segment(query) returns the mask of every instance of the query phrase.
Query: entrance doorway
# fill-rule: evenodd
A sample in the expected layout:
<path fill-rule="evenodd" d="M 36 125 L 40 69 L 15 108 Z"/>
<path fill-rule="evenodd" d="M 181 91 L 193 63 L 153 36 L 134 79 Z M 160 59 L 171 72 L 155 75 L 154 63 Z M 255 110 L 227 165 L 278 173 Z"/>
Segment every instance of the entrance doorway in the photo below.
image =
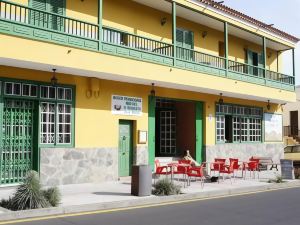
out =
<path fill-rule="evenodd" d="M 164 98 L 158 98 L 150 96 L 149 101 L 149 163 L 153 165 L 155 157 L 165 157 L 178 158 L 183 157 L 185 151 L 189 150 L 192 157 L 196 159 L 198 162 L 202 162 L 202 149 L 203 145 L 202 140 L 203 130 L 203 104 L 200 102 L 185 100 L 168 99 Z"/>
<path fill-rule="evenodd" d="M 129 176 L 131 175 L 131 170 L 133 158 L 133 126 L 132 121 L 124 120 L 120 120 L 119 123 L 119 175 L 120 177 Z"/>
<path fill-rule="evenodd" d="M 1 157 L 0 174 L 0 184 L 8 184 L 21 182 L 25 177 L 27 172 L 38 166 L 35 165 L 38 157 L 37 150 L 37 124 L 37 119 L 35 119 L 37 108 L 34 101 L 9 99 L 5 99 L 3 105 L 2 146 L 0 157 Z"/>
<path fill-rule="evenodd" d="M 290 111 L 290 122 L 291 132 L 291 136 L 298 136 L 298 111 Z"/>

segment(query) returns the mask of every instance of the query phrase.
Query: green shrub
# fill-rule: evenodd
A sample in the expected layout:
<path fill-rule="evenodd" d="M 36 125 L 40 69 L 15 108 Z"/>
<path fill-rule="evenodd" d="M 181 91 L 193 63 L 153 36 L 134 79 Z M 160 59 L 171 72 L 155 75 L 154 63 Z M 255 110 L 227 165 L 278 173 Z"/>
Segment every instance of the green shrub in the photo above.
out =
<path fill-rule="evenodd" d="M 43 195 L 41 188 L 41 185 L 38 177 L 38 173 L 34 171 L 29 171 L 23 183 L 19 186 L 18 187 L 11 200 L 10 209 L 15 211 L 20 210 L 21 210 L 43 208 L 50 206 L 48 202 Z"/>
<path fill-rule="evenodd" d="M 9 209 L 10 207 L 11 202 L 11 198 L 7 199 L 2 199 L 0 202 L 0 207 L 6 208 Z"/>
<path fill-rule="evenodd" d="M 163 180 L 159 180 L 154 186 L 153 194 L 156 195 L 160 196 L 169 195 L 176 195 L 181 194 L 181 187 L 173 183 L 168 179 L 161 179 Z"/>
<path fill-rule="evenodd" d="M 276 178 L 274 179 L 270 179 L 269 178 L 268 183 L 284 183 L 282 176 L 276 176 Z"/>
<path fill-rule="evenodd" d="M 47 190 L 42 190 L 39 178 L 38 173 L 34 171 L 29 171 L 26 176 L 23 183 L 17 187 L 16 191 L 12 197 L 6 200 L 4 199 L 0 201 L 0 206 L 14 211 L 32 209 L 51 207 L 51 206 L 55 207 L 59 205 L 61 197 L 59 190 L 55 187 L 46 189 Z"/>
<path fill-rule="evenodd" d="M 281 176 L 277 176 L 275 180 L 276 183 L 283 183 L 283 178 Z"/>
<path fill-rule="evenodd" d="M 43 195 L 48 202 L 49 202 L 52 207 L 57 207 L 60 203 L 61 199 L 61 195 L 57 187 L 52 187 L 42 191 L 43 193 Z"/>

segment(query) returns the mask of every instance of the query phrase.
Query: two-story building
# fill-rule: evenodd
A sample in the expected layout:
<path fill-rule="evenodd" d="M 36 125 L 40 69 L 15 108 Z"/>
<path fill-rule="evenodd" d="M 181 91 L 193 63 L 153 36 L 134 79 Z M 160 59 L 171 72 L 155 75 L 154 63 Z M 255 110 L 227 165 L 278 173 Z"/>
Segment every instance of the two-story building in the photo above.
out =
<path fill-rule="evenodd" d="M 289 50 L 294 54 L 294 48 L 299 39 L 278 29 L 211 0 L 10 0 L 0 0 L 0 127 L 0 141 L 0 185 L 21 182 L 27 170 L 34 169 L 40 172 L 43 183 L 49 185 L 107 181 L 130 175 L 131 164 L 154 164 L 155 157 L 171 159 L 182 156 L 185 150 L 189 150 L 196 161 L 211 161 L 216 157 L 237 157 L 243 161 L 254 155 L 268 155 L 278 160 L 283 157 L 282 128 L 279 129 L 282 111 L 281 103 L 295 101 L 295 73 L 288 75 L 282 73 L 282 53 Z"/>

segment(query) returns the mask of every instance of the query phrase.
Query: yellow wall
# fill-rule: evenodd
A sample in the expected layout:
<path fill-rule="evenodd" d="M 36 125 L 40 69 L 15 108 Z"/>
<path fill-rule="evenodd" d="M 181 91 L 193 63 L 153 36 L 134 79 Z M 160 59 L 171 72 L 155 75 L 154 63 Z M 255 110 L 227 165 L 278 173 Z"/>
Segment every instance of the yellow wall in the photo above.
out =
<path fill-rule="evenodd" d="M 110 79 L 121 79 L 133 82 L 138 81 L 150 84 L 154 81 L 161 84 L 180 85 L 186 88 L 202 89 L 209 89 L 224 93 L 238 94 L 260 98 L 266 98 L 266 93 L 268 93 L 268 99 L 287 102 L 294 101 L 296 97 L 295 92 L 287 91 L 269 87 L 229 79 L 175 68 L 171 68 L 166 66 L 118 57 L 106 54 L 102 54 L 98 52 L 89 51 L 42 42 L 5 35 L 0 35 L 0 58 L 7 59 L 12 59 L 16 61 L 14 65 L 18 62 L 20 67 L 26 67 L 35 68 L 40 65 L 50 71 L 52 67 L 63 68 L 67 71 L 75 71 L 81 75 L 84 75 L 83 71 L 88 71 L 88 76 L 94 76 L 103 77 L 104 75 Z M 10 46 L 14 46 L 13 50 Z"/>
<path fill-rule="evenodd" d="M 108 26 L 143 36 L 170 43 L 172 42 L 172 19 L 170 14 L 139 4 L 130 0 L 103 0 L 103 25 Z M 194 36 L 195 50 L 210 54 L 217 56 L 219 55 L 219 42 L 224 42 L 224 36 L 222 32 L 212 29 L 204 25 L 194 23 L 179 17 L 176 22 L 178 27 L 190 30 L 194 32 Z M 98 1 L 94 0 L 77 1 L 71 0 L 66 0 L 66 16 L 97 24 L 98 18 Z M 229 59 L 235 61 L 246 63 L 245 52 L 244 48 L 248 48 L 253 51 L 258 52 L 262 52 L 262 46 L 247 41 L 234 36 L 229 36 Z M 267 68 L 274 71 L 277 71 L 277 56 L 276 51 L 267 48 L 267 56 L 272 56 L 267 59 Z M 166 17 L 168 22 L 163 26 L 160 25 L 160 19 Z M 29 0 L 15 0 L 13 1 L 27 5 Z M 207 32 L 207 36 L 203 39 L 202 35 L 203 30 Z M 281 67 L 279 67 L 279 72 L 281 72 Z"/>
<path fill-rule="evenodd" d="M 103 80 L 93 79 L 84 77 L 59 74 L 57 76 L 59 83 L 76 85 L 76 98 L 75 121 L 75 148 L 110 147 L 114 147 L 118 146 L 118 123 L 119 119 L 126 119 L 136 121 L 136 130 L 148 130 L 148 98 L 151 88 L 150 86 L 139 85 Z M 205 145 L 215 145 L 215 102 L 219 100 L 219 96 L 193 92 L 162 88 L 155 88 L 157 96 L 162 97 L 200 101 L 204 102 L 205 115 L 204 142 Z M 140 97 L 143 98 L 143 114 L 141 117 L 135 116 L 120 116 L 111 114 L 111 94 Z M 49 82 L 53 73 L 10 67 L 0 66 L 0 77 L 34 80 Z M 253 106 L 264 107 L 264 111 L 267 111 L 265 102 L 250 101 L 248 100 L 223 97 L 225 102 Z M 100 98 L 93 97 L 89 99 L 87 91 L 91 90 L 91 85 L 94 90 L 100 89 Z M 270 112 L 276 112 L 281 113 L 281 107 L 273 103 Z M 211 121 L 208 119 L 210 114 L 213 116 Z M 89 84 L 91 80 L 93 85 Z"/>

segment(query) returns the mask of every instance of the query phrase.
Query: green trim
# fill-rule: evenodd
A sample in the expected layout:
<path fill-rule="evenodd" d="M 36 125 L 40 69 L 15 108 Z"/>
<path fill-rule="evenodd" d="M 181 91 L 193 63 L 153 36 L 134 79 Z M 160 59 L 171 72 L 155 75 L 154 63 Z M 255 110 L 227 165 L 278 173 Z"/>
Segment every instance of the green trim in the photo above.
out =
<path fill-rule="evenodd" d="M 267 51 L 266 46 L 266 38 L 264 37 L 262 38 L 263 42 L 262 40 L 263 44 L 263 55 L 262 53 L 263 61 L 263 66 L 264 70 L 263 74 L 265 78 L 266 77 L 266 73 L 267 69 L 266 71 L 267 66 L 267 62 L 266 55 L 267 54 L 266 51 Z"/>
<path fill-rule="evenodd" d="M 154 169 L 155 153 L 155 117 L 156 97 L 150 96 L 148 96 L 148 155 L 148 164 L 151 165 L 152 169 Z"/>
<path fill-rule="evenodd" d="M 262 143 L 264 142 L 263 138 L 264 132 L 263 126 L 264 116 L 263 107 L 259 107 L 250 105 L 245 105 L 230 103 L 224 103 L 224 105 L 236 106 L 253 108 L 260 109 L 262 114 L 262 115 L 259 116 L 255 115 L 244 115 L 229 113 L 222 113 L 216 112 L 217 108 L 216 105 L 220 103 L 216 102 L 215 103 L 215 117 L 218 116 L 223 116 L 230 115 L 235 117 L 251 119 L 260 119 L 261 121 L 261 141 L 242 141 L 240 137 L 240 141 L 236 141 L 232 140 L 232 142 L 218 141 L 217 138 L 217 131 L 216 133 L 217 127 L 217 120 L 215 120 L 215 143 L 218 144 L 246 144 L 244 143 L 253 144 Z M 247 136 L 249 139 L 249 128 L 247 128 Z M 234 127 L 232 125 L 232 136 Z"/>
<path fill-rule="evenodd" d="M 103 0 L 98 0 L 98 50 L 99 52 L 102 48 L 102 37 L 103 27 L 102 23 L 103 15 Z"/>
<path fill-rule="evenodd" d="M 225 61 L 226 77 L 228 74 L 228 23 L 226 22 L 224 22 L 224 44 L 225 52 L 224 50 L 225 56 Z"/>
<path fill-rule="evenodd" d="M 130 137 L 129 146 L 129 154 L 128 158 L 129 162 L 129 165 L 128 170 L 129 168 L 128 174 L 123 171 L 121 171 L 120 167 L 121 165 L 119 160 L 118 166 L 118 176 L 121 177 L 127 176 L 131 176 L 132 171 L 133 159 L 133 135 L 134 137 L 133 130 L 133 121 L 131 120 L 119 120 L 119 128 L 118 137 L 119 143 L 120 141 L 120 125 L 128 125 L 129 127 L 129 133 Z M 119 144 L 118 149 L 118 160 L 119 158 L 120 160 L 120 143 Z"/>
<path fill-rule="evenodd" d="M 173 66 L 177 65 L 176 64 L 177 53 L 176 55 L 177 48 L 176 50 L 177 45 L 176 40 L 177 40 L 176 27 L 177 29 L 176 13 L 176 3 L 174 0 L 172 3 L 172 36 L 173 52 Z"/>
<path fill-rule="evenodd" d="M 99 39 L 93 39 L 81 36 L 78 36 L 58 31 L 40 27 L 34 26 L 1 18 L 0 21 L 0 33 L 24 37 L 30 39 L 34 39 L 47 42 L 50 42 L 66 46 L 70 46 L 78 48 L 85 49 L 92 51 L 106 53 L 118 56 L 149 62 L 156 63 L 162 65 L 170 66 L 181 69 L 208 74 L 226 77 L 226 71 L 228 78 L 235 80 L 239 80 L 247 82 L 275 88 L 282 89 L 289 91 L 295 91 L 295 85 L 281 82 L 282 81 L 271 80 L 263 78 L 252 76 L 251 75 L 237 72 L 206 65 L 191 61 L 187 61 L 173 57 L 177 55 L 169 57 L 165 55 L 142 50 L 140 49 L 117 45 L 109 43 L 103 44 L 99 50 Z M 3 0 L 2 2 L 30 9 L 30 7 L 5 1 Z M 92 26 L 99 27 L 99 24 L 91 24 L 83 21 L 75 20 Z M 173 2 L 171 6 L 176 6 L 178 3 Z M 176 39 L 173 39 L 173 44 L 174 42 L 176 47 Z M 176 49 L 173 45 L 173 55 Z M 63 18 L 69 19 L 68 17 L 60 16 Z M 174 26 L 173 28 L 173 37 L 174 35 Z M 229 61 L 227 57 L 225 61 Z M 177 16 L 175 11 L 174 16 Z M 49 15 L 53 15 L 50 12 Z M 101 32 L 99 28 L 98 32 Z M 175 36 L 176 38 L 176 31 Z"/>
<path fill-rule="evenodd" d="M 39 106 L 37 111 L 38 115 L 37 117 L 38 119 L 38 148 L 56 148 L 60 147 L 71 148 L 75 146 L 75 113 L 76 91 L 76 86 L 74 85 L 64 84 L 60 84 L 55 87 L 57 87 L 68 88 L 72 90 L 72 100 L 45 99 L 40 97 L 40 87 L 43 86 L 52 86 L 51 83 L 45 82 L 36 81 L 28 80 L 21 79 L 7 78 L 0 77 L 1 87 L 1 98 L 26 100 L 30 100 L 38 102 Z M 71 105 L 71 115 L 72 119 L 71 126 L 71 143 L 69 144 L 44 144 L 40 143 L 40 116 L 41 112 L 40 107 L 41 102 L 45 102 L 57 104 L 61 103 L 63 104 L 67 104 Z M 5 82 L 14 82 L 23 84 L 32 84 L 37 85 L 37 97 L 27 97 L 21 96 L 5 95 L 4 92 L 4 88 Z M 56 122 L 57 124 L 57 116 L 55 111 Z M 56 134 L 55 132 L 55 136 L 56 138 Z M 38 168 L 38 166 L 35 167 Z M 0 113 L 2 112 L 1 110 Z M 1 123 L 1 118 L 0 121 Z M 1 135 L 1 130 L 0 133 Z"/>
<path fill-rule="evenodd" d="M 203 149 L 203 137 L 204 132 L 203 117 L 204 114 L 203 109 L 203 103 L 197 101 L 196 104 L 196 116 L 195 120 L 196 124 L 196 160 L 199 164 L 200 163 L 203 161 L 204 154 Z"/>
<path fill-rule="evenodd" d="M 292 57 L 293 71 L 293 76 L 295 79 L 296 75 L 295 60 L 295 50 L 293 47 L 292 52 Z"/>

